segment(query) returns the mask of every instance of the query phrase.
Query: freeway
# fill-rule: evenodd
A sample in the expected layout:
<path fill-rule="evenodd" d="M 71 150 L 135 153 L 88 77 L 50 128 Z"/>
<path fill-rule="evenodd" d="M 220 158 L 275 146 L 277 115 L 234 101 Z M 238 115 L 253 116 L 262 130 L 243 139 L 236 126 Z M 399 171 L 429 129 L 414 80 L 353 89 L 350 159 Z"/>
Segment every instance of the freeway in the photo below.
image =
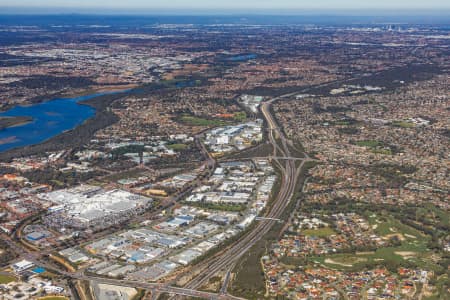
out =
<path fill-rule="evenodd" d="M 301 159 L 292 157 L 288 145 L 288 141 L 278 126 L 270 110 L 272 103 L 277 100 L 291 96 L 297 93 L 292 93 L 275 98 L 263 103 L 261 107 L 261 111 L 269 126 L 268 135 L 269 140 L 273 147 L 272 161 L 279 166 L 281 173 L 281 187 L 269 212 L 264 216 L 268 221 L 259 223 L 243 237 L 218 255 L 204 261 L 195 267 L 201 269 L 200 274 L 187 283 L 185 287 L 189 289 L 198 289 L 219 273 L 233 264 L 265 235 L 272 227 L 276 219 L 279 219 L 295 192 L 296 187 L 299 175 L 303 167 L 305 162 L 311 160 L 307 155 Z M 301 160 L 300 164 L 297 168 L 294 161 Z M 228 274 L 225 281 L 230 279 Z M 220 293 L 227 293 L 223 289 Z"/>
<path fill-rule="evenodd" d="M 201 270 L 200 276 L 195 277 L 182 288 L 172 286 L 168 284 L 150 283 L 106 278 L 87 275 L 80 271 L 76 272 L 66 272 L 59 267 L 49 263 L 43 259 L 43 253 L 31 252 L 6 236 L 1 236 L 9 245 L 16 252 L 22 257 L 38 265 L 75 280 L 93 280 L 103 283 L 122 286 L 136 287 L 160 293 L 169 293 L 177 295 L 214 299 L 231 299 L 235 300 L 243 299 L 226 294 L 227 287 L 230 280 L 230 272 L 237 260 L 268 232 L 281 216 L 295 192 L 299 175 L 305 163 L 313 160 L 304 152 L 304 158 L 293 157 L 288 146 L 292 144 L 284 135 L 271 113 L 271 106 L 275 101 L 290 97 L 300 93 L 307 92 L 310 88 L 270 99 L 261 105 L 261 111 L 268 124 L 268 138 L 273 147 L 273 154 L 267 157 L 281 170 L 281 187 L 269 212 L 264 216 L 266 220 L 257 224 L 239 240 L 218 254 L 192 267 Z M 206 283 L 211 277 L 215 276 L 222 270 L 226 271 L 225 281 L 219 293 L 213 293 L 196 290 Z M 195 136 L 195 143 L 207 159 L 205 165 L 206 169 L 213 168 L 216 162 L 201 142 L 201 133 Z M 350 79 L 333 81 L 315 86 L 316 88 L 347 81 Z M 180 193 L 173 201 L 180 199 L 185 193 Z M 296 162 L 301 162 L 296 168 Z"/>
<path fill-rule="evenodd" d="M 86 275 L 81 272 L 67 272 L 43 260 L 41 255 L 35 252 L 25 251 L 23 247 L 10 239 L 6 238 L 8 244 L 19 253 L 22 252 L 22 257 L 29 260 L 38 265 L 54 271 L 69 278 L 77 280 L 94 280 L 101 283 L 142 288 L 147 290 L 170 293 L 177 295 L 196 297 L 211 299 L 242 299 L 226 294 L 226 289 L 230 276 L 230 271 L 235 262 L 269 231 L 272 226 L 280 217 L 294 194 L 298 176 L 303 165 L 309 158 L 307 157 L 301 160 L 300 166 L 296 169 L 295 162 L 298 158 L 293 158 L 287 145 L 287 140 L 279 129 L 273 117 L 270 112 L 270 105 L 280 97 L 267 101 L 262 105 L 261 110 L 269 126 L 269 140 L 274 147 L 274 151 L 271 157 L 274 163 L 278 165 L 282 174 L 281 179 L 282 184 L 279 192 L 270 210 L 264 217 L 269 219 L 267 221 L 256 224 L 255 228 L 238 241 L 225 250 L 220 256 L 209 259 L 199 264 L 205 268 L 200 276 L 196 277 L 183 288 L 171 286 L 167 284 L 149 283 L 126 280 L 112 279 Z M 196 290 L 200 287 L 224 268 L 228 270 L 225 282 L 222 289 L 219 294 L 200 291 Z M 203 145 L 199 143 L 201 150 L 207 156 L 208 160 L 207 166 L 214 166 L 215 162 L 209 155 Z"/>
<path fill-rule="evenodd" d="M 76 280 L 94 281 L 100 283 L 121 286 L 137 288 L 171 294 L 184 296 L 197 297 L 206 299 L 235 300 L 242 300 L 242 298 L 236 297 L 229 295 L 200 291 L 194 289 L 175 287 L 157 283 L 150 283 L 138 281 L 107 278 L 98 276 L 93 276 L 87 275 L 80 271 L 78 272 L 70 272 L 62 270 L 58 267 L 43 260 L 37 252 L 28 251 L 9 237 L 2 235 L 1 238 L 15 251 L 21 254 L 21 258 L 32 262 L 36 265 L 42 267 L 71 279 Z M 1 273 L 6 274 L 10 273 Z"/>
<path fill-rule="evenodd" d="M 18 242 L 14 240 L 9 236 L 0 233 L 0 236 L 14 252 L 16 252 L 21 259 L 25 259 L 33 263 L 37 266 L 42 267 L 57 274 L 62 275 L 73 280 L 80 280 L 95 281 L 100 283 L 137 288 L 139 288 L 152 291 L 152 294 L 159 293 L 167 293 L 177 295 L 186 296 L 209 299 L 217 299 L 244 300 L 241 298 L 229 295 L 198 291 L 194 289 L 175 287 L 165 284 L 141 282 L 142 281 L 122 280 L 87 275 L 81 270 L 74 272 L 69 272 L 60 267 L 48 262 L 47 256 L 56 249 L 54 248 L 48 251 L 43 251 L 39 252 L 35 251 L 31 251 Z M 207 159 L 205 165 L 205 169 L 209 169 L 213 168 L 216 162 L 209 153 L 201 142 L 199 136 L 195 136 L 195 140 L 202 153 Z M 12 235 L 14 236 L 18 233 L 17 237 L 20 241 L 20 236 L 21 230 L 20 229 Z M 184 193 L 180 193 L 172 202 L 176 201 L 182 197 Z M 133 220 L 135 221 L 139 220 L 142 216 L 139 216 Z"/>

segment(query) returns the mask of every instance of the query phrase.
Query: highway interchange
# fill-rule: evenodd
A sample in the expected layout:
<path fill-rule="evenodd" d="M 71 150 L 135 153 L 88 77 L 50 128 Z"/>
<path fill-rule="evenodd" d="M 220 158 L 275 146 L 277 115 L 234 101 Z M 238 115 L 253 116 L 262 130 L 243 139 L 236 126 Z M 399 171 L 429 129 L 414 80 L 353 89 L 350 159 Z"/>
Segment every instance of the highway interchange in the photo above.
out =
<path fill-rule="evenodd" d="M 261 112 L 265 119 L 268 127 L 268 139 L 273 147 L 273 152 L 270 158 L 280 171 L 281 181 L 279 192 L 275 197 L 269 210 L 264 216 L 264 220 L 258 221 L 256 225 L 235 242 L 222 251 L 192 267 L 199 275 L 192 278 L 181 288 L 169 284 L 151 283 L 107 278 L 87 275 L 83 271 L 73 272 L 66 271 L 44 260 L 44 254 L 28 250 L 18 242 L 6 236 L 2 236 L 10 246 L 14 250 L 24 259 L 31 261 L 35 264 L 74 280 L 81 280 L 94 281 L 107 284 L 139 288 L 151 291 L 152 294 L 167 293 L 180 296 L 188 296 L 209 299 L 243 299 L 227 294 L 227 289 L 230 278 L 230 272 L 238 260 L 243 255 L 267 233 L 282 215 L 296 191 L 298 179 L 305 162 L 313 160 L 306 155 L 301 158 L 291 155 L 292 144 L 279 128 L 271 112 L 271 106 L 275 101 L 292 96 L 298 93 L 292 93 L 267 100 L 261 104 Z M 204 292 L 198 289 L 221 271 L 226 271 L 225 280 L 219 293 Z M 200 144 L 201 150 L 207 158 L 207 166 L 212 167 L 216 163 L 209 154 L 202 143 L 198 142 L 200 137 L 196 137 L 196 142 Z"/>
<path fill-rule="evenodd" d="M 278 195 L 276 195 L 270 210 L 264 217 L 270 218 L 263 222 L 259 222 L 253 229 L 218 255 L 204 261 L 199 265 L 194 267 L 202 269 L 199 275 L 192 279 L 185 287 L 191 289 L 197 289 L 204 285 L 221 271 L 228 270 L 227 275 L 238 259 L 243 255 L 258 241 L 269 231 L 278 218 L 282 215 L 290 200 L 295 193 L 299 175 L 305 162 L 312 160 L 307 156 L 300 158 L 292 157 L 288 144 L 289 142 L 279 128 L 272 114 L 270 109 L 273 102 L 293 95 L 292 93 L 284 96 L 277 97 L 263 103 L 261 107 L 261 111 L 268 125 L 268 138 L 273 147 L 272 162 L 278 165 L 281 175 L 281 186 Z M 229 278 L 226 276 L 224 287 L 227 286 Z M 295 162 L 298 160 L 302 161 L 298 167 Z M 221 293 L 227 293 L 222 287 Z"/>

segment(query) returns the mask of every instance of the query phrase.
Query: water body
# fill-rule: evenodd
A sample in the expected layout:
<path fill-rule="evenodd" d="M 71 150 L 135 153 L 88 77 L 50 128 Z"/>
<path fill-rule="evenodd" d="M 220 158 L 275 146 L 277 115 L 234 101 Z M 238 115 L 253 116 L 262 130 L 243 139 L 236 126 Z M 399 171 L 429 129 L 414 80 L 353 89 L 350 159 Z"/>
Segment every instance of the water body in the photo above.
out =
<path fill-rule="evenodd" d="M 227 59 L 229 61 L 237 62 L 241 62 L 250 60 L 258 58 L 256 54 L 244 54 L 242 55 L 234 56 Z"/>
<path fill-rule="evenodd" d="M 94 94 L 72 98 L 60 98 L 28 106 L 17 106 L 5 112 L 0 113 L 0 117 L 4 117 L 27 116 L 32 117 L 32 121 L 22 125 L 6 128 L 0 131 L 0 153 L 13 148 L 36 144 L 40 143 L 57 135 L 67 130 L 75 128 L 89 118 L 95 115 L 95 109 L 89 106 L 77 103 L 78 102 L 111 93 L 96 93 Z"/>
<path fill-rule="evenodd" d="M 0 152 L 15 148 L 27 146 L 41 143 L 63 132 L 74 128 L 81 124 L 86 120 L 95 115 L 95 109 L 87 105 L 79 104 L 80 101 L 88 100 L 99 96 L 119 93 L 136 94 L 140 94 L 140 88 L 110 92 L 98 93 L 72 98 L 59 98 L 28 106 L 18 106 L 0 114 L 0 117 L 6 117 L 27 116 L 33 119 L 31 122 L 25 124 L 7 128 L 0 130 Z M 197 80 L 178 81 L 175 85 L 176 88 L 181 88 L 195 86 L 199 83 Z"/>
<path fill-rule="evenodd" d="M 176 89 L 177 88 L 192 87 L 198 86 L 197 85 L 202 82 L 201 81 L 195 80 L 189 80 L 187 81 L 180 81 L 175 84 Z"/>

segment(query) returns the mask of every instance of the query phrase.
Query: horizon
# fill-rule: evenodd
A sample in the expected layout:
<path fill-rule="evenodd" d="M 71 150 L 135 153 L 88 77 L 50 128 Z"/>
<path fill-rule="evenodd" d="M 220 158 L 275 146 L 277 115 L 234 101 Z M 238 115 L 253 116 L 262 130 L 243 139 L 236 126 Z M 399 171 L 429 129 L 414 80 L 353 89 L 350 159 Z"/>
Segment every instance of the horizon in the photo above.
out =
<path fill-rule="evenodd" d="M 125 3 L 114 0 L 100 0 L 93 2 L 86 0 L 67 0 L 63 1 L 53 0 L 18 0 L 13 4 L 8 0 L 0 0 L 0 15 L 9 14 L 45 14 L 49 15 L 60 14 L 124 15 L 318 15 L 371 16 L 378 15 L 382 16 L 405 15 L 413 15 L 417 16 L 428 15 L 450 15 L 450 2 L 439 0 L 420 1 L 416 0 L 379 0 L 375 3 L 371 2 L 363 2 L 356 0 L 344 0 L 337 2 L 333 0 L 317 0 L 312 3 L 304 0 L 280 0 L 276 2 L 269 0 L 249 0 L 244 2 L 235 0 L 213 2 L 206 0 L 173 0 L 169 3 L 161 1 L 129 0 Z"/>
<path fill-rule="evenodd" d="M 415 26 L 416 25 L 432 25 L 450 27 L 450 20 L 447 14 L 394 14 L 356 14 L 352 15 L 348 14 L 334 14 L 325 12 L 321 13 L 285 14 L 271 14 L 255 13 L 251 14 L 239 13 L 225 14 L 227 13 L 181 13 L 177 14 L 173 12 L 145 14 L 145 13 L 136 14 L 118 13 L 51 13 L 22 13 L 21 14 L 15 13 L 0 13 L 0 25 L 8 25 L 15 26 L 19 25 L 32 26 L 77 25 L 105 25 L 112 26 L 119 25 L 123 26 L 134 25 L 141 26 L 151 24 L 179 24 L 208 25 L 229 24 L 276 25 L 288 25 L 292 24 L 301 25 L 330 25 L 335 26 L 352 25 L 361 26 L 382 25 L 391 24 Z"/>
<path fill-rule="evenodd" d="M 24 8 L 22 7 L 4 7 L 0 6 L 1 10 L 0 15 L 39 15 L 44 16 L 73 15 L 96 16 L 139 16 L 143 17 L 148 16 L 254 16 L 317 16 L 368 17 L 378 17 L 409 16 L 417 17 L 426 16 L 450 16 L 450 8 L 446 9 L 406 9 L 399 11 L 395 10 L 377 9 L 379 10 L 352 9 L 332 10 L 328 9 L 308 10 L 268 9 L 255 9 L 251 11 L 235 9 L 161 9 L 148 10 L 132 9 L 127 10 L 110 8 L 81 8 L 53 7 L 49 8 L 35 7 Z M 102 9 L 101 13 L 97 9 Z"/>
<path fill-rule="evenodd" d="M 221 24 L 286 25 L 294 24 L 301 25 L 335 25 L 339 26 L 346 25 L 382 25 L 387 24 L 410 25 L 423 25 L 450 26 L 449 12 L 424 12 L 420 14 L 403 12 L 403 14 L 384 13 L 341 13 L 325 11 L 320 12 L 284 13 L 279 13 L 272 11 L 256 11 L 252 13 L 238 12 L 214 12 L 209 11 L 201 12 L 172 11 L 131 13 L 114 11 L 90 12 L 44 12 L 40 13 L 32 12 L 9 12 L 1 11 L 0 16 L 0 25 L 24 25 L 33 26 L 62 25 L 73 25 L 77 24 L 90 25 L 100 24 L 105 25 L 119 25 L 176 24 L 192 24 L 196 25 Z"/>

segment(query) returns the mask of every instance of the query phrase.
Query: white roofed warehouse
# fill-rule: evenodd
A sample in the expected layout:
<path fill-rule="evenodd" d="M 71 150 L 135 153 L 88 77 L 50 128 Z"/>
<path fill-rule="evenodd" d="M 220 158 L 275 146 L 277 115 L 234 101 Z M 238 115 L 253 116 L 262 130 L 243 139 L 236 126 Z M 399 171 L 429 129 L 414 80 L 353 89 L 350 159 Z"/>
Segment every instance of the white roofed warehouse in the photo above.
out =
<path fill-rule="evenodd" d="M 38 195 L 40 198 L 54 203 L 60 208 L 57 210 L 49 210 L 50 214 L 45 218 L 45 222 L 50 226 L 58 230 L 63 230 L 64 228 L 85 229 L 91 227 L 100 228 L 104 228 L 113 224 L 117 224 L 127 220 L 133 216 L 142 213 L 152 205 L 152 199 L 125 191 L 116 189 L 112 190 L 106 190 L 96 187 L 86 185 L 82 185 L 71 189 L 60 190 Z"/>

